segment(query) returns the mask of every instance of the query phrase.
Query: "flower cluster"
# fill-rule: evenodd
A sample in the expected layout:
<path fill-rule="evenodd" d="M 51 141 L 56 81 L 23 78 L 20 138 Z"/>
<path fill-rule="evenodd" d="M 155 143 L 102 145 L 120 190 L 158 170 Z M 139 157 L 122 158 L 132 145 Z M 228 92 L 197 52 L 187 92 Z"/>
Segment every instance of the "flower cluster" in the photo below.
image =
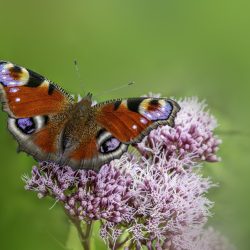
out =
<path fill-rule="evenodd" d="M 127 204 L 133 195 L 129 187 L 131 186 L 132 180 L 130 175 L 122 172 L 111 165 L 107 165 L 103 166 L 99 173 L 90 170 L 88 171 L 82 170 L 74 171 L 69 167 L 61 167 L 52 163 L 42 162 L 38 168 L 34 167 L 32 171 L 32 178 L 24 177 L 26 184 L 25 188 L 28 190 L 33 190 L 37 192 L 39 198 L 46 196 L 50 196 L 63 203 L 64 207 L 71 216 L 75 216 L 80 220 L 88 221 L 93 220 L 104 219 L 111 222 L 118 223 L 126 219 L 129 213 L 132 215 L 133 211 Z"/>
<path fill-rule="evenodd" d="M 177 116 L 174 129 L 167 126 L 159 127 L 151 132 L 137 147 L 140 153 L 140 157 L 135 153 L 125 153 L 121 158 L 103 166 L 98 173 L 90 170 L 73 170 L 69 167 L 62 167 L 52 163 L 44 162 L 33 168 L 31 177 L 25 176 L 26 189 L 36 191 L 39 197 L 51 196 L 63 205 L 66 212 L 72 220 L 89 224 L 97 220 L 101 222 L 100 234 L 110 249 L 139 249 L 143 246 L 148 249 L 185 250 L 194 250 L 202 249 L 207 250 L 230 249 L 230 245 L 219 234 L 214 231 L 204 229 L 213 203 L 204 196 L 213 185 L 210 179 L 202 177 L 199 169 L 192 167 L 204 161 L 211 162 L 220 160 L 216 154 L 220 140 L 213 134 L 217 124 L 214 118 L 209 113 L 204 102 L 200 102 L 194 98 L 179 101 L 181 109 Z"/>

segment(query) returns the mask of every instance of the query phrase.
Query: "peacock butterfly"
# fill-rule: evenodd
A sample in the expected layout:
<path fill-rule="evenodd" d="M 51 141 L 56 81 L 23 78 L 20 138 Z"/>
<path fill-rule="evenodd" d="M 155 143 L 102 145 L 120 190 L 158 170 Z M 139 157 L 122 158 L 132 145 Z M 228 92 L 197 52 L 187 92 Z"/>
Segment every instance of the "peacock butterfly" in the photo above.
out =
<path fill-rule="evenodd" d="M 160 125 L 165 125 L 174 126 L 174 120 L 177 113 L 180 109 L 179 105 L 173 100 L 165 98 L 154 98 L 144 97 L 112 100 L 92 105 L 91 94 L 89 94 L 77 102 L 64 90 L 59 86 L 37 73 L 9 62 L 0 61 L 0 99 L 3 105 L 3 110 L 8 113 L 8 128 L 18 142 L 19 146 L 19 151 L 24 151 L 40 161 L 53 161 L 59 164 L 63 165 L 67 164 L 75 168 L 88 168 L 98 170 L 101 165 L 121 156 L 127 149 L 129 145 L 137 143 L 153 129 Z"/>

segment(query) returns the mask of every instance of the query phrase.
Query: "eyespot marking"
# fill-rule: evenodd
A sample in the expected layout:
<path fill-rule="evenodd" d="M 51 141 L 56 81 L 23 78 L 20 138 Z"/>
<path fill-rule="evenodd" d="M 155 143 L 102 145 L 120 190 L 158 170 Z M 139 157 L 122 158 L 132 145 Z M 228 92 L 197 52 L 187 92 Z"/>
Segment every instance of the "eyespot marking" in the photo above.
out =
<path fill-rule="evenodd" d="M 29 77 L 29 73 L 28 72 L 25 68 L 9 63 L 5 62 L 0 64 L 0 83 L 5 87 L 12 87 L 25 85 L 27 82 Z"/>
<path fill-rule="evenodd" d="M 101 146 L 100 147 L 100 152 L 103 153 L 103 154 L 112 152 L 116 150 L 121 144 L 121 142 L 117 139 L 113 137 L 110 138 L 103 142 Z"/>
<path fill-rule="evenodd" d="M 13 79 L 17 81 L 20 80 L 21 76 L 22 78 L 22 68 L 16 65 L 12 66 L 14 67 L 9 68 L 9 74 L 12 78 Z"/>
<path fill-rule="evenodd" d="M 97 143 L 99 146 L 99 152 L 103 154 L 103 155 L 106 154 L 112 153 L 118 150 L 118 152 L 121 145 L 122 147 L 122 143 L 119 140 L 112 136 L 113 135 L 104 129 L 100 129 L 96 135 Z"/>
<path fill-rule="evenodd" d="M 16 119 L 16 127 L 23 133 L 28 135 L 33 133 L 36 129 L 36 125 L 34 119 L 32 118 L 19 118 L 21 119 Z"/>
<path fill-rule="evenodd" d="M 153 99 L 148 103 L 152 106 L 159 106 L 159 101 L 157 99 Z"/>
<path fill-rule="evenodd" d="M 140 114 L 144 116 L 151 121 L 163 120 L 167 120 L 171 114 L 173 109 L 173 107 L 172 103 L 166 100 L 162 99 L 146 99 L 141 103 L 139 111 L 140 113 Z"/>

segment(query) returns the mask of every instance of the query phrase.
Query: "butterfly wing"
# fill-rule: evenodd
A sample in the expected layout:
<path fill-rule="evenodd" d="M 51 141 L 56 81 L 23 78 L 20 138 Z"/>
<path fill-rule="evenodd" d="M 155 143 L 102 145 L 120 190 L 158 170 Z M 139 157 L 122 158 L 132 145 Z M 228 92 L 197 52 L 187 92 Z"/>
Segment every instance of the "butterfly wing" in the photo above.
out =
<path fill-rule="evenodd" d="M 0 99 L 3 104 L 3 110 L 7 112 L 11 117 L 25 118 L 30 116 L 43 115 L 58 113 L 71 103 L 73 102 L 72 98 L 61 88 L 57 85 L 49 81 L 42 76 L 28 69 L 12 64 L 12 63 L 0 61 Z"/>
<path fill-rule="evenodd" d="M 162 98 L 143 98 L 132 98 L 124 100 L 118 100 L 106 103 L 96 105 L 97 114 L 96 119 L 99 124 L 108 131 L 116 138 L 123 143 L 128 144 L 137 143 L 141 141 L 143 137 L 149 133 L 153 129 L 160 125 L 165 125 L 174 126 L 174 120 L 177 113 L 180 109 L 179 105 L 174 101 L 170 99 Z"/>
<path fill-rule="evenodd" d="M 67 111 L 73 104 L 73 100 L 68 94 L 55 84 L 49 81 L 42 76 L 34 72 L 23 67 L 18 66 L 8 62 L 0 61 L 0 99 L 3 105 L 3 110 L 8 113 L 8 128 L 18 142 L 19 144 L 19 149 L 28 153 L 40 160 L 49 160 L 57 157 L 58 152 L 57 143 L 59 139 L 61 131 L 67 119 Z"/>

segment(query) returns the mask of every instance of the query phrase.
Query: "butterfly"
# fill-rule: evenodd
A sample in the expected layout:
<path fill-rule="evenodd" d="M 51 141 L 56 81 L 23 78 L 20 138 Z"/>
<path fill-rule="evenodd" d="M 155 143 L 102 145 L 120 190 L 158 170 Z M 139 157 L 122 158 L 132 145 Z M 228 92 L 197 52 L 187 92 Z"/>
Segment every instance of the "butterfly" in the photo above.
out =
<path fill-rule="evenodd" d="M 8 116 L 8 128 L 19 144 L 18 151 L 23 151 L 34 157 L 37 161 L 52 161 L 62 165 L 68 165 L 74 168 L 81 168 L 98 170 L 102 165 L 120 157 L 127 150 L 129 145 L 138 143 L 153 129 L 160 125 L 165 125 L 174 126 L 174 121 L 177 113 L 180 109 L 179 105 L 173 100 L 165 98 L 159 98 L 143 97 L 111 100 L 93 105 L 90 92 L 77 103 L 74 98 L 59 86 L 37 73 L 33 71 L 6 61 L 0 61 L 0 100 L 3 106 L 3 111 L 7 112 Z"/>

